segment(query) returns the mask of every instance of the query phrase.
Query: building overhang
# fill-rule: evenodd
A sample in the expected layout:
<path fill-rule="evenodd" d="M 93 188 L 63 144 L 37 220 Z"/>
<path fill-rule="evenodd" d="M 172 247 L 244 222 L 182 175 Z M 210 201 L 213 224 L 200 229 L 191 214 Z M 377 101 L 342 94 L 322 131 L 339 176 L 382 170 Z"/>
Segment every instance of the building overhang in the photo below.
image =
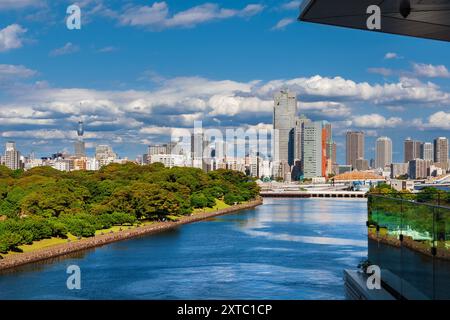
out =
<path fill-rule="evenodd" d="M 304 0 L 301 6 L 300 21 L 310 22 L 378 32 L 396 34 L 437 40 L 446 41 L 450 41 L 450 0 Z M 367 9 L 374 5 L 379 7 L 381 14 L 381 20 L 380 28 L 372 29 L 368 28 L 368 19 L 372 16 L 373 11 Z"/>

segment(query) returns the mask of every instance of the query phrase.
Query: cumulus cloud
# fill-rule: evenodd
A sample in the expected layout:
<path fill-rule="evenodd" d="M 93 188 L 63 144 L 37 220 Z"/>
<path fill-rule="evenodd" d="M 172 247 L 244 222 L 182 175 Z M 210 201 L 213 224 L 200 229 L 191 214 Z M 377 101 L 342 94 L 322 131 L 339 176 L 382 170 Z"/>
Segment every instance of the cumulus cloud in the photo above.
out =
<path fill-rule="evenodd" d="M 28 78 L 34 76 L 37 72 L 33 70 L 29 69 L 24 66 L 20 65 L 16 65 L 0 64 L 0 80 L 10 79 L 14 80 L 18 78 Z"/>
<path fill-rule="evenodd" d="M 51 51 L 49 55 L 54 57 L 59 56 L 66 55 L 78 52 L 81 49 L 77 46 L 70 42 L 68 42 L 62 47 L 55 49 L 52 51 Z"/>
<path fill-rule="evenodd" d="M 283 3 L 280 7 L 280 9 L 285 10 L 292 10 L 299 9 L 302 2 L 303 1 L 298 0 L 294 0 L 289 2 Z"/>
<path fill-rule="evenodd" d="M 295 22 L 295 19 L 291 18 L 284 18 L 279 21 L 278 22 L 273 28 L 272 26 L 272 30 L 282 30 L 286 28 L 286 26 L 287 26 Z"/>
<path fill-rule="evenodd" d="M 42 0 L 1 0 L 0 3 L 0 10 L 17 9 L 27 7 L 31 7 L 38 6 L 42 4 Z"/>
<path fill-rule="evenodd" d="M 430 82 L 425 83 L 416 79 L 402 78 L 398 82 L 378 84 L 358 82 L 340 77 L 330 78 L 318 76 L 300 78 L 265 81 L 257 80 L 245 82 L 226 80 L 213 80 L 197 77 L 160 78 L 151 90 L 98 90 L 83 88 L 56 88 L 46 85 L 27 86 L 27 95 L 22 94 L 24 90 L 13 93 L 8 97 L 11 101 L 0 105 L 0 121 L 10 138 L 14 138 L 14 132 L 26 132 L 31 133 L 40 130 L 49 131 L 47 138 L 42 134 L 36 136 L 36 141 L 62 136 L 55 130 L 74 131 L 77 121 L 83 119 L 94 141 L 105 139 L 130 144 L 140 144 L 144 141 L 158 142 L 158 139 L 167 139 L 171 128 L 192 128 L 193 122 L 202 119 L 204 127 L 253 126 L 264 125 L 271 122 L 273 109 L 273 94 L 282 88 L 287 88 L 298 94 L 298 111 L 311 118 L 332 121 L 337 133 L 352 126 L 377 131 L 378 129 L 410 126 L 409 120 L 381 114 L 381 111 L 369 113 L 361 112 L 361 106 L 381 106 L 380 110 L 387 110 L 408 104 L 408 110 L 418 105 L 434 107 L 439 105 L 448 106 L 449 100 L 448 94 L 438 86 Z M 1 67 L 5 74 L 18 73 L 24 78 L 32 76 L 34 72 L 22 66 L 16 67 Z M 435 118 L 439 116 L 443 119 L 448 119 L 439 113 L 428 123 L 415 123 L 415 127 L 437 126 Z M 24 134 L 16 135 L 25 139 Z M 72 137 L 73 131 L 67 138 Z M 35 139 L 31 135 L 29 140 Z"/>
<path fill-rule="evenodd" d="M 400 57 L 397 53 L 391 52 L 389 52 L 385 54 L 384 59 L 389 60 L 396 59 L 400 59 Z"/>
<path fill-rule="evenodd" d="M 352 117 L 351 121 L 353 125 L 362 128 L 377 128 L 396 127 L 402 124 L 403 122 L 402 118 L 396 117 L 386 118 L 379 114 L 373 114 L 361 115 Z"/>
<path fill-rule="evenodd" d="M 387 77 L 388 76 L 392 75 L 394 73 L 392 69 L 385 68 L 381 67 L 382 68 L 369 68 L 368 71 L 369 73 L 378 74 L 382 75 Z"/>
<path fill-rule="evenodd" d="M 0 52 L 8 51 L 14 49 L 21 48 L 23 44 L 23 40 L 22 36 L 27 30 L 19 25 L 17 24 L 12 24 L 0 30 Z"/>
<path fill-rule="evenodd" d="M 413 66 L 414 74 L 420 77 L 437 78 L 448 78 L 450 77 L 450 73 L 446 67 L 447 66 L 441 65 L 435 65 L 418 63 L 414 63 Z"/>
<path fill-rule="evenodd" d="M 136 6 L 128 7 L 125 11 L 118 15 L 119 24 L 123 25 L 147 27 L 153 30 L 160 30 L 169 28 L 184 27 L 193 27 L 199 24 L 218 20 L 222 20 L 237 17 L 245 18 L 253 16 L 261 12 L 265 6 L 258 4 L 249 4 L 241 9 L 229 9 L 220 7 L 218 4 L 210 3 L 202 4 L 174 14 L 170 13 L 169 8 L 166 2 L 156 2 L 149 6 Z"/>
<path fill-rule="evenodd" d="M 330 78 L 317 75 L 309 78 L 298 78 L 287 80 L 273 80 L 261 85 L 256 91 L 260 95 L 270 97 L 277 91 L 284 87 L 287 87 L 296 92 L 305 99 L 310 100 L 322 100 L 369 101 L 378 104 L 386 104 L 412 102 L 435 103 L 439 103 L 446 104 L 450 103 L 450 95 L 446 92 L 440 90 L 439 86 L 430 82 L 425 83 L 415 79 L 405 77 L 401 77 L 397 83 L 371 84 L 367 82 L 357 82 L 339 77 Z"/>
<path fill-rule="evenodd" d="M 450 130 L 450 112 L 440 111 L 438 111 L 428 117 L 426 122 L 423 122 L 423 120 L 419 118 L 420 119 L 414 119 L 413 124 L 421 129 L 435 129 Z"/>
<path fill-rule="evenodd" d="M 299 109 L 301 113 L 306 111 L 310 113 L 333 118 L 345 117 L 351 115 L 351 108 L 344 104 L 339 102 L 327 101 L 319 101 L 317 102 L 299 102 Z"/>

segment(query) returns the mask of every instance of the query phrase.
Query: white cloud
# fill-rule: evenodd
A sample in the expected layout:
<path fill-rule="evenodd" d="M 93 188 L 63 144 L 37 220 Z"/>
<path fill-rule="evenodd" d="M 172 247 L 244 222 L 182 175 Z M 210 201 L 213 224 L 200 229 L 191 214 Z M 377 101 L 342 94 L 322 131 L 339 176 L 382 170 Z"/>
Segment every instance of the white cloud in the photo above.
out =
<path fill-rule="evenodd" d="M 0 80 L 11 79 L 13 80 L 19 78 L 28 78 L 33 76 L 36 75 L 36 71 L 27 68 L 21 65 L 14 65 L 0 64 Z"/>
<path fill-rule="evenodd" d="M 222 20 L 237 17 L 245 18 L 253 16 L 261 12 L 265 6 L 258 4 L 249 4 L 241 10 L 221 8 L 219 5 L 211 3 L 205 3 L 171 15 L 168 6 L 166 2 L 156 2 L 149 6 L 135 6 L 127 8 L 123 13 L 119 15 L 119 22 L 123 25 L 147 27 L 151 29 L 156 30 L 179 27 L 192 27 L 204 23 L 217 20 Z"/>
<path fill-rule="evenodd" d="M 284 87 L 288 87 L 300 96 L 313 98 L 317 100 L 324 100 L 369 101 L 378 104 L 391 104 L 394 102 L 412 102 L 435 103 L 446 104 L 450 103 L 450 94 L 446 92 L 442 92 L 438 86 L 430 82 L 424 83 L 418 80 L 405 77 L 401 77 L 397 83 L 372 84 L 365 82 L 357 82 L 339 77 L 330 78 L 317 75 L 309 78 L 296 78 L 288 80 L 272 80 L 254 89 L 259 96 L 272 97 L 274 93 Z"/>
<path fill-rule="evenodd" d="M 50 56 L 54 56 L 52 57 L 58 56 L 70 54 L 78 52 L 81 49 L 76 45 L 75 45 L 70 42 L 67 42 L 63 47 L 55 49 L 54 50 L 50 52 Z"/>
<path fill-rule="evenodd" d="M 0 0 L 0 10 L 17 9 L 26 7 L 30 7 L 37 6 L 42 4 L 42 0 Z"/>
<path fill-rule="evenodd" d="M 329 101 L 319 101 L 317 102 L 299 102 L 298 110 L 301 112 L 307 111 L 311 113 L 318 114 L 324 116 L 336 118 L 334 117 L 343 117 L 351 115 L 351 108 L 342 103 Z"/>
<path fill-rule="evenodd" d="M 298 0 L 295 0 L 288 2 L 281 5 L 280 8 L 284 10 L 290 10 L 299 9 L 302 2 L 303 1 Z"/>
<path fill-rule="evenodd" d="M 428 117 L 427 122 L 423 123 L 422 119 L 415 119 L 413 123 L 413 124 L 422 129 L 437 129 L 450 130 L 450 112 L 440 111 L 433 114 Z"/>
<path fill-rule="evenodd" d="M 0 30 L 0 52 L 8 51 L 14 49 L 21 48 L 23 44 L 22 36 L 27 30 L 17 24 L 12 24 Z"/>
<path fill-rule="evenodd" d="M 361 115 L 352 117 L 351 122 L 352 120 L 352 125 L 362 128 L 379 128 L 392 127 L 396 127 L 402 124 L 403 122 L 402 118 L 396 117 L 386 118 L 379 114 L 369 114 L 365 115 Z"/>
<path fill-rule="evenodd" d="M 433 65 L 429 64 L 414 63 L 413 68 L 415 75 L 424 77 L 435 78 L 448 78 L 450 77 L 450 73 L 446 67 L 447 66 L 441 65 Z"/>
<path fill-rule="evenodd" d="M 278 22 L 273 28 L 272 26 L 272 30 L 281 30 L 285 29 L 285 27 L 295 22 L 295 19 L 291 18 L 284 18 L 279 21 Z"/>
<path fill-rule="evenodd" d="M 113 52 L 118 50 L 119 49 L 113 46 L 106 46 L 108 47 L 104 47 L 97 50 L 98 53 L 106 53 Z"/>
<path fill-rule="evenodd" d="M 389 52 L 387 54 L 386 52 L 384 59 L 388 60 L 395 59 L 399 59 L 401 58 L 397 53 Z"/>
<path fill-rule="evenodd" d="M 378 74 L 385 76 L 389 76 L 393 74 L 393 70 L 391 69 L 380 67 L 382 68 L 369 68 L 368 71 L 369 73 Z"/>
<path fill-rule="evenodd" d="M 82 88 L 54 88 L 47 85 L 26 85 L 26 95 L 21 90 L 7 98 L 12 100 L 0 105 L 0 121 L 7 132 L 46 130 L 56 133 L 55 129 L 67 128 L 71 131 L 81 117 L 93 133 L 92 138 L 96 140 L 105 139 L 112 141 L 119 137 L 126 143 L 138 143 L 158 137 L 170 135 L 170 128 L 191 128 L 195 120 L 202 120 L 205 126 L 245 126 L 260 122 L 269 123 L 272 116 L 273 106 L 273 94 L 281 88 L 286 87 L 298 94 L 299 104 L 298 111 L 314 119 L 329 119 L 338 133 L 352 126 L 373 130 L 410 126 L 410 120 L 381 114 L 381 111 L 361 115 L 361 106 L 373 107 L 376 103 L 383 106 L 380 110 L 405 106 L 410 110 L 419 106 L 447 106 L 450 100 L 448 94 L 432 83 L 424 83 L 418 80 L 403 78 L 395 83 L 372 84 L 364 82 L 357 82 L 339 77 L 331 78 L 315 76 L 307 78 L 281 79 L 269 81 L 256 80 L 245 82 L 226 80 L 211 80 L 199 77 L 160 78 L 153 90 L 97 90 Z M 5 74 L 18 73 L 24 77 L 33 76 L 33 71 L 21 66 L 16 68 L 3 67 Z M 427 126 L 438 126 L 436 117 L 440 116 L 445 122 L 444 114 L 437 114 Z M 414 126 L 426 126 L 422 123 L 415 122 Z M 36 140 L 46 139 L 41 133 Z M 446 127 L 442 122 L 439 126 Z M 14 133 L 9 134 L 14 139 Z"/>

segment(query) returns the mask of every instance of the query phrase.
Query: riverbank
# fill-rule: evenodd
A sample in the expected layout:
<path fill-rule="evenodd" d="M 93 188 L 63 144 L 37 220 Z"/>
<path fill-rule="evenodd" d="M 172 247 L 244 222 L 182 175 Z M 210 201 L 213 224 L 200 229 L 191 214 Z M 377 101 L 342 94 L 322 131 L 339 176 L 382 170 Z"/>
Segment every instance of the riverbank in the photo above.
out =
<path fill-rule="evenodd" d="M 87 238 L 74 242 L 69 242 L 49 247 L 44 249 L 12 255 L 0 260 L 0 270 L 4 270 L 27 264 L 68 254 L 75 252 L 105 245 L 114 242 L 129 239 L 140 236 L 162 232 L 171 229 L 175 228 L 181 225 L 196 222 L 217 216 L 236 212 L 242 210 L 253 208 L 262 204 L 262 197 L 242 204 L 237 205 L 211 212 L 197 213 L 190 216 L 185 216 L 174 222 L 158 222 L 150 225 L 138 227 L 134 229 L 129 229 L 107 234 L 97 235 L 95 237 Z"/>
<path fill-rule="evenodd" d="M 399 248 L 402 246 L 406 247 L 414 251 L 429 257 L 433 257 L 431 248 L 431 244 L 428 242 L 414 241 L 411 237 L 405 236 L 403 237 L 403 241 L 400 241 L 397 237 L 386 234 L 381 235 L 376 233 L 375 231 L 369 229 L 368 236 L 371 239 L 392 246 Z M 434 257 L 440 259 L 450 261 L 450 251 L 446 247 L 441 245 L 441 247 L 437 247 Z"/>

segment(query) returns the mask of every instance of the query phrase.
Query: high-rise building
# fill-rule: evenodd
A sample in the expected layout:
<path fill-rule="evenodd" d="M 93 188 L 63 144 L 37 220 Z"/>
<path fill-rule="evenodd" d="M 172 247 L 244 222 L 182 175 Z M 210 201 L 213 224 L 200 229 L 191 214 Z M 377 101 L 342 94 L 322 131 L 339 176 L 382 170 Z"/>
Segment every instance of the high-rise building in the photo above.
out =
<path fill-rule="evenodd" d="M 206 170 L 206 164 L 210 160 L 206 159 L 210 157 L 210 153 L 205 151 L 208 145 L 208 141 L 207 141 L 203 132 L 201 129 L 196 129 L 198 130 L 191 135 L 191 151 L 192 167 L 198 168 Z"/>
<path fill-rule="evenodd" d="M 166 144 L 161 144 L 163 145 L 157 144 L 153 145 L 149 145 L 148 148 L 148 156 L 155 155 L 163 155 L 170 154 L 169 146 Z"/>
<path fill-rule="evenodd" d="M 415 141 L 410 138 L 408 138 L 404 140 L 404 162 L 409 162 L 410 160 L 419 159 L 421 158 L 421 144 L 423 144 L 419 141 Z"/>
<path fill-rule="evenodd" d="M 86 156 L 85 143 L 83 139 L 84 133 L 84 123 L 81 121 L 78 122 L 77 134 L 78 138 L 77 139 L 74 143 L 74 155 L 77 157 L 84 157 Z"/>
<path fill-rule="evenodd" d="M 392 163 L 391 166 L 391 178 L 394 179 L 400 176 L 407 175 L 409 172 L 409 163 Z"/>
<path fill-rule="evenodd" d="M 75 141 L 74 146 L 74 153 L 76 157 L 85 157 L 86 155 L 85 142 L 83 141 Z"/>
<path fill-rule="evenodd" d="M 337 163 L 337 146 L 335 142 L 332 142 L 331 147 L 331 154 L 330 158 L 331 162 L 333 165 Z"/>
<path fill-rule="evenodd" d="M 346 165 L 350 165 L 354 168 L 356 168 L 356 160 L 359 159 L 364 158 L 364 132 L 358 131 L 348 131 L 346 135 Z"/>
<path fill-rule="evenodd" d="M 335 150 L 336 145 L 333 141 L 332 134 L 332 124 L 325 121 L 323 123 L 323 156 L 322 154 L 323 159 L 322 172 L 325 177 L 332 173 L 332 166 L 336 160 L 336 148 Z"/>
<path fill-rule="evenodd" d="M 6 143 L 5 154 L 4 160 L 5 166 L 13 170 L 21 169 L 20 153 L 17 149 L 16 151 L 16 146 L 15 142 L 10 141 Z"/>
<path fill-rule="evenodd" d="M 376 147 L 375 151 L 376 155 L 375 162 L 375 167 L 376 169 L 381 168 L 383 169 L 386 165 L 387 166 L 391 165 L 392 161 L 392 142 L 390 138 L 383 136 L 385 137 L 379 137 L 376 141 Z"/>
<path fill-rule="evenodd" d="M 425 142 L 421 144 L 420 153 L 420 158 L 424 160 L 430 161 L 434 161 L 433 144 L 429 142 Z"/>
<path fill-rule="evenodd" d="M 302 146 L 303 144 L 302 161 L 302 169 L 304 178 L 310 178 L 319 177 L 323 175 L 322 168 L 322 163 L 323 141 L 322 136 L 323 130 L 322 122 L 314 122 L 304 123 L 303 128 L 303 139 Z"/>
<path fill-rule="evenodd" d="M 286 90 L 282 90 L 278 93 L 274 95 L 273 127 L 275 130 L 275 139 L 276 143 L 275 147 L 275 161 L 286 162 L 291 166 L 294 162 L 294 132 L 297 109 L 297 99 L 295 94 Z"/>
<path fill-rule="evenodd" d="M 107 165 L 114 162 L 117 158 L 117 156 L 113 151 L 112 147 L 108 145 L 99 145 L 96 147 L 95 158 L 99 163 L 100 167 L 101 166 Z"/>
<path fill-rule="evenodd" d="M 302 159 L 302 144 L 303 124 L 311 121 L 308 119 L 303 115 L 301 115 L 301 116 L 297 118 L 295 122 L 294 135 L 294 159 L 297 160 L 301 161 Z"/>
<path fill-rule="evenodd" d="M 418 159 L 409 160 L 409 164 L 408 177 L 411 179 L 417 179 L 426 178 L 427 176 L 427 166 L 429 163 L 429 161 L 426 161 L 422 159 Z"/>
<path fill-rule="evenodd" d="M 369 161 L 367 159 L 359 158 L 360 159 L 356 159 L 354 169 L 355 169 L 359 171 L 365 171 L 369 169 Z"/>
<path fill-rule="evenodd" d="M 448 138 L 444 137 L 439 137 L 434 140 L 434 161 L 435 163 L 439 163 L 445 167 L 446 169 L 448 168 L 449 156 L 449 143 Z"/>

